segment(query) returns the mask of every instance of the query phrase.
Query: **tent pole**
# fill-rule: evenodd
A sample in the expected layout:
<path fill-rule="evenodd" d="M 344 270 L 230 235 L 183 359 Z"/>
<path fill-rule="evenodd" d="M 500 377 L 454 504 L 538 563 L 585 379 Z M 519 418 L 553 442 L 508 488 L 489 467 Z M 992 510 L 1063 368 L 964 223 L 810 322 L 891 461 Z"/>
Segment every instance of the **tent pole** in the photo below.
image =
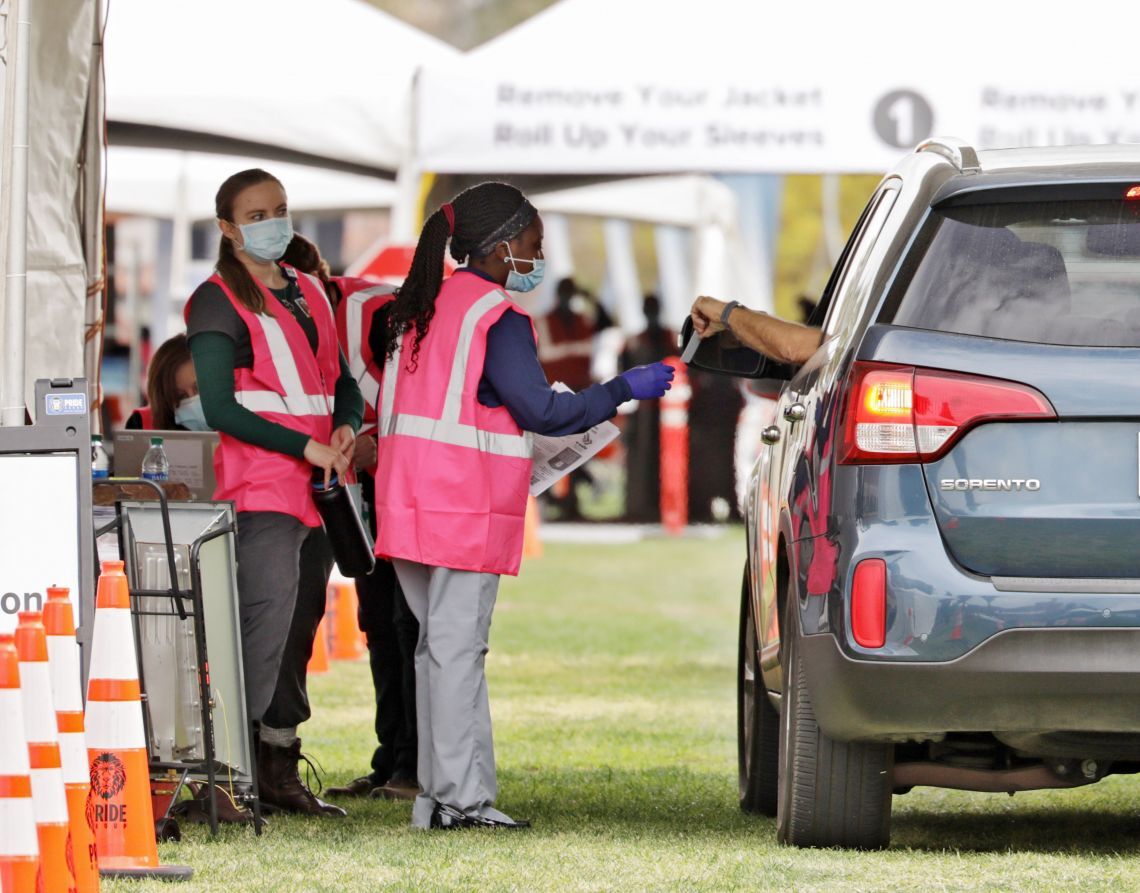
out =
<path fill-rule="evenodd" d="M 415 162 L 416 126 L 419 89 L 419 72 L 417 68 L 410 85 L 410 103 L 406 120 L 407 130 L 407 145 L 401 156 L 395 179 L 397 189 L 393 205 L 390 211 L 389 244 L 414 244 L 422 228 L 424 217 L 423 209 L 433 181 L 429 174 L 425 183 L 425 174 Z"/>
<path fill-rule="evenodd" d="M 91 411 L 91 430 L 96 433 L 102 431 L 102 396 L 100 366 L 103 347 L 106 283 L 104 279 L 104 243 L 103 162 L 104 106 L 102 69 L 103 63 L 103 48 L 104 0 L 94 0 L 94 23 L 84 140 L 83 198 L 83 229 L 88 288 L 85 317 L 84 367 L 89 386 L 89 399 Z"/>
<path fill-rule="evenodd" d="M 824 240 L 829 260 L 832 265 L 836 264 L 843 249 L 845 240 L 840 215 L 841 205 L 840 178 L 838 174 L 824 174 L 821 181 L 821 194 Z"/>
<path fill-rule="evenodd" d="M 11 194 L 8 227 L 7 263 L 4 322 L 5 344 L 3 391 L 0 397 L 0 426 L 23 426 L 25 419 L 25 341 L 27 262 L 28 151 L 28 107 L 30 58 L 31 0 L 14 0 L 16 18 L 16 31 L 11 143 L 9 178 Z"/>
<path fill-rule="evenodd" d="M 602 223 L 606 257 L 607 276 L 614 292 L 617 323 L 627 335 L 634 335 L 646 330 L 646 321 L 643 308 L 643 294 L 639 278 L 633 241 L 633 224 L 629 219 L 607 218 Z"/>

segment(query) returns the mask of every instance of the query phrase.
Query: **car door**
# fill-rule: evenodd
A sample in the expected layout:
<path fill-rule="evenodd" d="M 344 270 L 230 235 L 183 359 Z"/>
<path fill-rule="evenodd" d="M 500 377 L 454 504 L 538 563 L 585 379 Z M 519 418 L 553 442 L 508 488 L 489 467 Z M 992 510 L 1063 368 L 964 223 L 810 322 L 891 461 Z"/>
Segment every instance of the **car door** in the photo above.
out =
<path fill-rule="evenodd" d="M 814 463 L 808 458 L 823 453 L 814 441 L 819 434 L 830 438 L 831 432 L 820 427 L 824 417 L 822 400 L 835 389 L 853 333 L 873 292 L 869 284 L 875 277 L 874 264 L 885 252 L 878 238 L 886 226 L 902 181 L 893 177 L 880 185 L 868 204 L 844 250 L 821 299 L 823 341 L 819 349 L 783 389 L 778 400 L 768 443 L 757 465 L 750 502 L 755 506 L 754 555 L 755 592 L 759 595 L 756 614 L 761 666 L 768 689 L 779 692 L 782 686 L 779 658 L 781 635 L 781 601 L 779 593 L 778 555 L 781 518 L 789 518 L 792 541 L 822 536 L 826 532 L 829 492 L 828 463 Z"/>

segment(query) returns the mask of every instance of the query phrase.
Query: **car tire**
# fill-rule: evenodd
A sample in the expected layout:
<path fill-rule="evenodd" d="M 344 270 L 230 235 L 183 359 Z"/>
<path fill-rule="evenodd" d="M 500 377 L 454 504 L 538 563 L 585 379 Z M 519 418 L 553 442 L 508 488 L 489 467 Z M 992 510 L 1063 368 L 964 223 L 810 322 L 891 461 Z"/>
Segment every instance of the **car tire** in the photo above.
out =
<path fill-rule="evenodd" d="M 795 599 L 790 601 L 783 630 L 784 663 L 783 670 L 784 688 L 781 707 L 777 833 L 780 843 L 802 847 L 841 847 L 868 850 L 885 848 L 889 844 L 894 746 L 889 745 L 831 740 L 819 728 L 807 689 Z"/>
<path fill-rule="evenodd" d="M 778 797 L 779 715 L 769 699 L 759 665 L 757 636 L 750 603 L 749 575 L 746 567 L 742 586 L 738 670 L 738 731 L 739 801 L 742 812 L 772 817 L 776 817 Z"/>

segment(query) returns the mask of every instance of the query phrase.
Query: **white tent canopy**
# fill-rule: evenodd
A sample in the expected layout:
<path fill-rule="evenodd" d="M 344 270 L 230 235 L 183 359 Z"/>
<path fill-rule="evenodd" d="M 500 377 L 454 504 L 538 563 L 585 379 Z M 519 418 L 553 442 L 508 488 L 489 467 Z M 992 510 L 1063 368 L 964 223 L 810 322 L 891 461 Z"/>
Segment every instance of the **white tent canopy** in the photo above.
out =
<path fill-rule="evenodd" d="M 533 204 L 542 212 L 624 218 L 635 221 L 689 227 L 711 224 L 726 226 L 736 225 L 736 201 L 730 189 L 710 177 L 701 175 L 667 177 L 663 176 L 646 177 L 572 188 L 532 195 Z"/>
<path fill-rule="evenodd" d="M 95 5 L 93 0 L 54 0 L 50 3 L 24 4 L 4 17 L 6 51 L 0 65 L 5 101 L 3 135 L 3 182 L 0 186 L 0 303 L 5 311 L 0 321 L 5 349 L 4 416 L 23 422 L 23 405 L 32 406 L 36 378 L 81 377 L 84 371 L 84 318 L 89 277 L 84 241 L 100 229 L 83 216 L 99 204 L 97 196 L 84 187 L 87 170 L 97 170 L 101 159 L 89 144 L 84 163 L 85 119 L 92 76 Z M 29 17 L 29 110 L 26 207 L 16 204 L 16 188 L 10 181 L 13 131 L 12 126 L 18 19 Z M 25 270 L 14 270 L 9 235 L 26 220 L 26 294 L 22 302 L 13 294 L 13 278 L 21 277 Z"/>
<path fill-rule="evenodd" d="M 605 174 L 696 171 L 765 173 L 881 171 L 915 143 L 933 134 L 955 134 L 981 147 L 1140 141 L 1140 98 L 1130 52 L 1105 49 L 1104 23 L 1134 20 L 1133 6 L 1118 0 L 1092 0 L 1064 18 L 1016 3 L 993 3 L 977 15 L 952 16 L 943 7 L 921 7 L 904 0 L 871 0 L 857 5 L 807 1 L 791 4 L 706 0 L 686 11 L 651 0 L 564 0 L 455 62 L 428 65 L 417 83 L 417 162 L 423 169 L 454 173 Z M 532 57 L 540 47 L 539 62 L 520 67 L 515 60 Z"/>
<path fill-rule="evenodd" d="M 116 0 L 111 4 L 105 42 L 108 119 L 111 125 L 128 124 L 226 138 L 389 172 L 397 170 L 409 151 L 411 84 L 417 67 L 457 57 L 455 49 L 359 0 L 195 0 Z"/>
<path fill-rule="evenodd" d="M 649 177 L 585 186 L 534 195 L 531 199 L 543 215 L 580 215 L 655 224 L 658 228 L 659 284 L 665 318 L 673 322 L 683 317 L 694 293 L 731 294 L 746 304 L 762 307 L 771 306 L 765 277 L 757 277 L 743 261 L 748 256 L 742 245 L 737 202 L 732 190 L 706 174 L 668 177 Z M 645 326 L 641 306 L 642 296 L 629 251 L 620 248 L 628 240 L 625 230 L 606 231 L 606 244 L 616 308 L 626 332 L 636 332 Z M 687 242 L 673 238 L 660 228 L 689 230 L 694 238 Z"/>
<path fill-rule="evenodd" d="M 192 221 L 214 218 L 214 198 L 219 185 L 231 174 L 252 167 L 266 168 L 285 184 L 291 212 L 337 211 L 386 208 L 394 203 L 396 188 L 392 181 L 312 167 L 245 157 L 155 149 L 111 146 L 107 154 L 106 206 L 109 212 L 168 219 L 183 217 Z"/>

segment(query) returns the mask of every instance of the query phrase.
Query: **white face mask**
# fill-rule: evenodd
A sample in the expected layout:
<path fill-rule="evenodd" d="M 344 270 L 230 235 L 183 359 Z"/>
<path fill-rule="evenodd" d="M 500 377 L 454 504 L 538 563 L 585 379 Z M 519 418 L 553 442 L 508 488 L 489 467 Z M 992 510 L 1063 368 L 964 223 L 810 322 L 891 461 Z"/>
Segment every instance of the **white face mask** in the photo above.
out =
<path fill-rule="evenodd" d="M 239 249 L 256 260 L 264 262 L 275 262 L 283 256 L 294 235 L 291 216 L 287 215 L 284 217 L 272 218 L 238 226 L 243 242 Z"/>
<path fill-rule="evenodd" d="M 543 281 L 545 269 L 545 260 L 541 258 L 528 259 L 514 258 L 510 250 L 509 243 L 504 242 L 507 246 L 507 259 L 510 263 L 512 268 L 508 273 L 507 280 L 505 286 L 507 290 L 522 293 L 533 291 Z M 531 271 L 526 274 L 519 273 L 515 263 L 531 264 Z"/>
<path fill-rule="evenodd" d="M 196 395 L 183 400 L 176 406 L 174 415 L 176 424 L 192 431 L 213 431 L 207 423 L 201 403 L 200 396 Z"/>

